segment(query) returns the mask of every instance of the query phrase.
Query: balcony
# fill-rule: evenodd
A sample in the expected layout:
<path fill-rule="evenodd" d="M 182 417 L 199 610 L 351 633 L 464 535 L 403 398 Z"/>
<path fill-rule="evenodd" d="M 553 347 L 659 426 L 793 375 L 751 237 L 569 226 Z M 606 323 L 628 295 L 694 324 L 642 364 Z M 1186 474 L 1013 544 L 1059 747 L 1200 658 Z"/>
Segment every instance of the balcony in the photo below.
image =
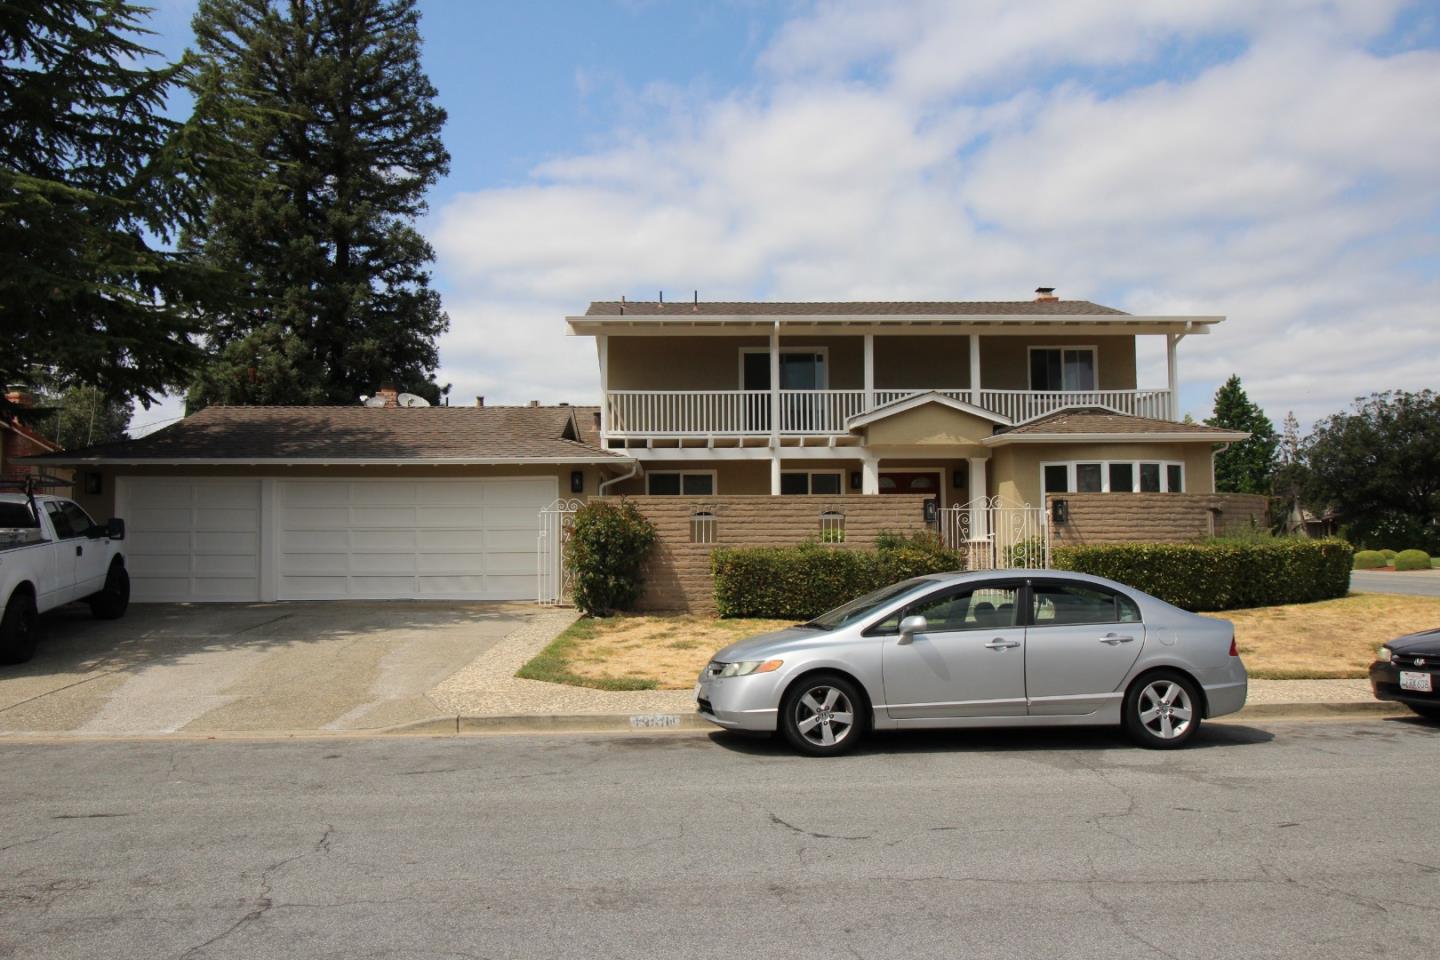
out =
<path fill-rule="evenodd" d="M 762 390 L 658 391 L 642 390 L 611 390 L 605 395 L 606 437 L 626 440 L 673 439 L 723 439 L 768 438 L 771 434 L 771 392 Z M 1017 424 L 1068 406 L 1104 406 L 1130 415 L 1165 420 L 1172 419 L 1169 389 L 1140 390 L 1042 391 L 981 389 L 978 405 Z M 779 390 L 779 436 L 793 438 L 850 436 L 847 420 L 872 409 L 930 390 L 870 390 L 873 401 L 867 403 L 867 390 Z M 938 393 L 971 404 L 976 400 L 971 390 L 942 390 Z"/>

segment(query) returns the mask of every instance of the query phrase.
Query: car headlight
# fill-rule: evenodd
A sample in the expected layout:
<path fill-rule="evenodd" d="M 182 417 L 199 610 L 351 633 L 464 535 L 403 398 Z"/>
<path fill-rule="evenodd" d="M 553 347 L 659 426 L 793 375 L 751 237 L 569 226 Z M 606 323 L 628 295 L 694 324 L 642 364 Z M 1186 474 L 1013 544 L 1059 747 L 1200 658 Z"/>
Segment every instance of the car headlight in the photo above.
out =
<path fill-rule="evenodd" d="M 778 669 L 784 661 L 777 659 L 762 661 L 751 661 L 726 663 L 717 677 L 724 678 L 771 672 Z"/>
<path fill-rule="evenodd" d="M 1383 662 L 1391 662 L 1393 655 L 1391 648 L 1382 645 L 1379 649 L 1378 654 L 1378 659 Z"/>

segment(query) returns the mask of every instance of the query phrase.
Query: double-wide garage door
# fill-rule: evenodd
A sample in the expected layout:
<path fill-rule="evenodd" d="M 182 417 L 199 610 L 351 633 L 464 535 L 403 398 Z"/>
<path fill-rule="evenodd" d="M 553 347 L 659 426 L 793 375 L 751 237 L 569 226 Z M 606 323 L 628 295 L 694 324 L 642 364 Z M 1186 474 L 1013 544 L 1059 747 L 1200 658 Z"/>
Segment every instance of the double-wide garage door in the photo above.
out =
<path fill-rule="evenodd" d="M 117 512 L 127 521 L 128 555 L 134 598 L 143 601 L 234 601 L 272 599 L 534 599 L 536 586 L 538 512 L 558 495 L 554 478 L 372 480 L 364 479 L 316 480 L 160 478 L 123 478 L 117 492 Z"/>

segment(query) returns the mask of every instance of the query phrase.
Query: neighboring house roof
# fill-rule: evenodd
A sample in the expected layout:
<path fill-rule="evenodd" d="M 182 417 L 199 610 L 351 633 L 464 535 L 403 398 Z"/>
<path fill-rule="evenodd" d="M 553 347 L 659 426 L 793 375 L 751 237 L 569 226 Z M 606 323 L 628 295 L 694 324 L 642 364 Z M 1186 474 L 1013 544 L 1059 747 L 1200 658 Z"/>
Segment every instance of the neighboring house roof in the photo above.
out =
<path fill-rule="evenodd" d="M 1010 425 L 1010 419 L 1000 414 L 948 396 L 936 391 L 932 391 L 911 396 L 904 397 L 878 406 L 864 413 L 847 418 L 846 425 L 851 430 L 930 404 L 939 405 L 1001 425 Z"/>
<path fill-rule="evenodd" d="M 1101 441 L 1122 438 L 1128 442 L 1233 442 L 1245 439 L 1250 435 L 1246 432 L 1229 430 L 1208 425 L 1168 421 L 1127 415 L 1102 407 L 1088 406 L 1065 408 L 1005 429 L 982 442 L 988 446 L 1000 446 L 1018 443 Z"/>
<path fill-rule="evenodd" d="M 1012 315 L 1035 316 L 1058 315 L 1066 316 L 1089 315 L 1128 316 L 1124 311 L 1083 300 L 1055 300 L 999 301 L 849 301 L 827 302 L 771 302 L 759 301 L 713 302 L 603 301 L 591 302 L 585 317 L 658 316 L 765 316 L 829 317 L 850 316 L 862 317 L 885 316 L 981 316 Z"/>
<path fill-rule="evenodd" d="M 374 408 L 358 406 L 213 406 L 145 437 L 31 458 L 34 462 L 75 464 L 106 463 L 512 463 L 540 462 L 571 463 L 627 460 L 585 441 L 594 437 L 593 429 L 579 427 L 576 408 L 566 406 Z"/>

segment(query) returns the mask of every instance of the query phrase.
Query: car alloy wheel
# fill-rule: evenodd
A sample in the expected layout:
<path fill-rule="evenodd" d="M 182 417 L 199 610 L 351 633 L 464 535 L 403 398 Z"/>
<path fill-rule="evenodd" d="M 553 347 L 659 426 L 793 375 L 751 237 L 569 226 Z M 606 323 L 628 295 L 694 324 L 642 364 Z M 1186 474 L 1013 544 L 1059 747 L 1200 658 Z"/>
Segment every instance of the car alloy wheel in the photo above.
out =
<path fill-rule="evenodd" d="M 787 695 L 781 709 L 781 731 L 794 747 L 807 754 L 818 756 L 838 754 L 852 748 L 865 728 L 865 718 L 859 694 L 851 683 L 840 677 L 818 676 L 812 679 L 802 680 Z"/>
<path fill-rule="evenodd" d="M 1124 703 L 1124 725 L 1131 738 L 1144 747 L 1158 749 L 1171 749 L 1184 745 L 1195 733 L 1201 723 L 1202 715 L 1199 694 L 1193 682 L 1177 671 L 1167 670 L 1143 677 L 1128 690 Z"/>

